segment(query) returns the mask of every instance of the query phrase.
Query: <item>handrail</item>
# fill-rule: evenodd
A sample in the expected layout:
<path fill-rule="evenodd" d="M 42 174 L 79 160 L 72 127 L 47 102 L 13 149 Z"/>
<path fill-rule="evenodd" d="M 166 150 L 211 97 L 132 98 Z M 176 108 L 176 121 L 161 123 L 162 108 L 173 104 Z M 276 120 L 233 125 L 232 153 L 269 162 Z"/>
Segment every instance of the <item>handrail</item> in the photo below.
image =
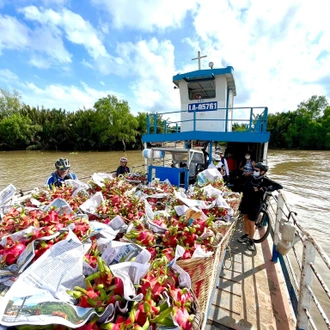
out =
<path fill-rule="evenodd" d="M 226 123 L 230 122 L 232 125 L 236 123 L 246 125 L 246 132 L 266 132 L 268 117 L 268 107 L 235 107 L 227 108 L 223 108 L 217 108 L 207 111 L 202 111 L 208 114 L 208 118 L 197 118 L 197 114 L 199 111 L 180 110 L 160 113 L 155 112 L 147 115 L 146 121 L 147 127 L 147 134 L 169 134 L 174 133 L 173 130 L 168 129 L 171 125 L 175 125 L 175 133 L 178 133 L 179 124 L 192 122 L 193 126 L 193 131 L 196 131 L 196 122 L 213 122 Z M 177 120 L 162 120 L 162 115 L 175 115 L 184 114 L 184 117 Z M 230 119 L 225 115 L 221 118 L 211 115 L 221 111 L 226 112 L 229 110 L 233 111 Z M 245 112 L 245 110 L 249 110 L 246 116 L 241 112 Z M 239 114 L 234 119 L 234 111 Z M 229 130 L 232 132 L 243 132 L 241 131 Z M 185 117 L 190 114 L 193 115 L 189 118 Z"/>
<path fill-rule="evenodd" d="M 277 197 L 275 213 L 273 207 L 268 208 L 271 219 L 271 224 L 274 228 L 273 239 L 274 243 L 272 260 L 276 262 L 280 261 L 287 284 L 287 286 L 294 289 L 289 291 L 293 307 L 297 320 L 297 330 L 306 330 L 310 327 L 314 329 L 318 329 L 318 323 L 324 329 L 330 329 L 329 313 L 327 316 L 330 303 L 330 291 L 328 286 L 321 274 L 329 273 L 330 267 L 330 259 L 319 244 L 315 240 L 298 222 L 297 215 L 293 213 L 283 193 L 279 192 Z M 276 249 L 276 247 L 281 238 L 280 227 L 280 222 L 282 218 L 296 226 L 297 242 L 286 255 L 281 256 Z M 312 303 L 316 312 L 310 312 Z M 327 309 L 323 306 L 327 303 Z"/>

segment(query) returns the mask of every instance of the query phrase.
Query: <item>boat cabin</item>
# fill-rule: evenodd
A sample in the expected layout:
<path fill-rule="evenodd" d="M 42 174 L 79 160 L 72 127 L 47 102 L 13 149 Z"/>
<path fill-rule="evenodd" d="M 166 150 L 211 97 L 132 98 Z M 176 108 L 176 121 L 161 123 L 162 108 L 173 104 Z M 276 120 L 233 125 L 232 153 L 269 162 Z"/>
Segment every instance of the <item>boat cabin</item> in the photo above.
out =
<path fill-rule="evenodd" d="M 263 106 L 253 107 L 246 106 L 234 107 L 234 98 L 237 94 L 233 66 L 228 66 L 224 68 L 215 68 L 213 63 L 209 62 L 209 69 L 201 69 L 201 59 L 205 57 L 198 52 L 198 70 L 185 73 L 179 73 L 173 76 L 174 88 L 179 90 L 180 96 L 180 109 L 175 111 L 147 114 L 147 132 L 142 138 L 146 148 L 151 145 L 172 142 L 183 141 L 185 149 L 191 149 L 191 145 L 203 145 L 204 162 L 210 163 L 216 145 L 220 144 L 226 155 L 230 153 L 236 159 L 237 165 L 244 156 L 248 151 L 255 161 L 266 162 L 268 145 L 270 135 L 267 131 L 268 108 Z M 163 120 L 163 115 L 170 119 Z M 153 173 L 157 176 L 157 169 Z M 149 179 L 153 179 L 152 174 Z"/>

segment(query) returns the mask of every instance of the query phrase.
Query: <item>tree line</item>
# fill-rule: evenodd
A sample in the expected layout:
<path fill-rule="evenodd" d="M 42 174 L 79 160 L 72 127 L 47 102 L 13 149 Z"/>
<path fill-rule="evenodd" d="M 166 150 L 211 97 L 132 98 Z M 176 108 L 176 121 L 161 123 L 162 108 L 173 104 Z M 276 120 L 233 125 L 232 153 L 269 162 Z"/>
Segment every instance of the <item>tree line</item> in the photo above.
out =
<path fill-rule="evenodd" d="M 142 147 L 142 135 L 146 133 L 146 113 L 139 113 L 134 116 L 127 102 L 110 95 L 97 100 L 92 108 L 84 108 L 73 112 L 69 112 L 63 109 L 47 109 L 43 107 L 32 107 L 23 103 L 18 92 L 12 92 L 0 88 L 0 150 L 76 150 L 107 150 L 138 149 Z M 325 96 L 312 96 L 309 100 L 300 103 L 296 110 L 268 115 L 268 129 L 270 133 L 269 146 L 275 148 L 325 149 L 330 149 L 330 108 Z M 156 124 L 158 132 L 164 128 L 162 116 L 156 115 Z M 151 131 L 152 130 L 154 117 L 150 116 Z"/>

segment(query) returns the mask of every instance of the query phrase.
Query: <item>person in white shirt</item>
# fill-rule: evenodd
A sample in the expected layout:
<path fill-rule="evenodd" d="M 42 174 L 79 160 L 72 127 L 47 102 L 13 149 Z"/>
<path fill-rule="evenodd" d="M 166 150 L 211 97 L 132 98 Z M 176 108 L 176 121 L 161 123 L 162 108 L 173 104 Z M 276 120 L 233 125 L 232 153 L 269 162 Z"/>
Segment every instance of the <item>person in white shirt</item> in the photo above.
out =
<path fill-rule="evenodd" d="M 227 161 L 221 149 L 219 147 L 217 150 L 216 148 L 215 154 L 219 155 L 220 157 L 220 161 L 223 165 L 223 172 L 224 181 L 226 182 L 229 177 L 229 169 Z"/>
<path fill-rule="evenodd" d="M 212 158 L 212 162 L 208 167 L 208 169 L 215 168 L 217 168 L 223 176 L 224 174 L 225 176 L 224 166 L 222 162 L 221 161 L 220 155 L 219 155 L 215 153 Z"/>

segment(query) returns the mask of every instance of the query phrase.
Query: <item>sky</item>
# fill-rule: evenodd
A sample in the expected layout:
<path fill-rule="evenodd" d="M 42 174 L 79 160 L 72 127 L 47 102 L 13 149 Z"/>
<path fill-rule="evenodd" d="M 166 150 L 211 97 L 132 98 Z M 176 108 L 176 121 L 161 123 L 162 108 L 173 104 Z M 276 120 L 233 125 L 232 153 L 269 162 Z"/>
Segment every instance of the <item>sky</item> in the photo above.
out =
<path fill-rule="evenodd" d="M 267 106 L 270 113 L 295 110 L 298 104 L 314 95 L 323 95 L 330 99 L 330 0 L 273 1 L 255 0 L 55 0 L 0 0 L 0 87 L 11 91 L 16 90 L 20 93 L 23 102 L 31 106 L 43 106 L 47 108 L 61 108 L 70 111 L 91 107 L 100 98 L 110 94 L 128 102 L 132 113 L 174 111 L 180 109 L 179 91 L 175 89 L 172 79 L 175 74 L 197 70 L 197 61 L 192 61 L 199 51 L 208 57 L 201 60 L 202 68 L 207 69 L 211 60 L 216 68 L 233 66 L 237 93 L 233 106 Z"/>

